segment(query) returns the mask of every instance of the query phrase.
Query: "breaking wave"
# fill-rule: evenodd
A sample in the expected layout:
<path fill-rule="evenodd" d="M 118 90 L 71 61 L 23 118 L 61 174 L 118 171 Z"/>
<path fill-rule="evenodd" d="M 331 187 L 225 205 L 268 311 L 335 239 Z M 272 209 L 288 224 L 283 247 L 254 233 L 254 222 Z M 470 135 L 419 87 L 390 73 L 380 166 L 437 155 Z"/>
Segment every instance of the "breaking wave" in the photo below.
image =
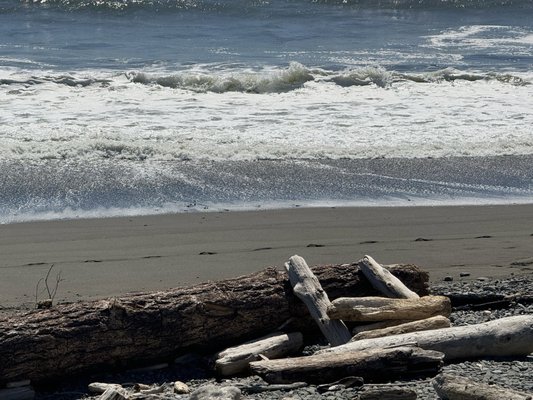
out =
<path fill-rule="evenodd" d="M 208 70 L 186 70 L 178 72 L 159 72 L 132 71 L 121 74 L 116 73 L 103 77 L 90 76 L 90 72 L 83 76 L 66 75 L 22 76 L 14 76 L 3 77 L 0 71 L 0 86 L 17 86 L 30 87 L 36 85 L 53 84 L 84 88 L 94 86 L 107 87 L 116 84 L 126 84 L 131 83 L 204 93 L 208 92 L 217 93 L 237 92 L 254 94 L 283 93 L 301 89 L 308 82 L 327 82 L 343 87 L 374 85 L 383 88 L 391 87 L 396 83 L 407 81 L 415 83 L 435 83 L 461 81 L 495 81 L 516 86 L 523 86 L 531 84 L 530 78 L 505 73 L 481 72 L 471 72 L 448 68 L 432 72 L 406 74 L 388 70 L 379 66 L 373 66 L 337 71 L 332 71 L 316 68 L 309 68 L 299 63 L 293 62 L 285 69 L 273 68 L 257 71 L 245 71 L 237 69 L 218 71 Z"/>

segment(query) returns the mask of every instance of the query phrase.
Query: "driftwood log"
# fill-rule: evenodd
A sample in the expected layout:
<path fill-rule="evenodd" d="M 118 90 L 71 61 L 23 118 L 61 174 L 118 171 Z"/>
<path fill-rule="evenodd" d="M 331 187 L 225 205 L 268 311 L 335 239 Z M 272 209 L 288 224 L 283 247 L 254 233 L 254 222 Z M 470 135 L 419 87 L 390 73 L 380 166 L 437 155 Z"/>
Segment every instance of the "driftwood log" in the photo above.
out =
<path fill-rule="evenodd" d="M 348 321 L 372 321 L 395 320 L 399 319 L 404 320 L 415 320 L 424 319 L 438 315 L 447 316 L 451 315 L 451 307 L 449 299 L 443 296 L 424 296 L 424 297 L 413 299 L 406 299 L 375 297 L 345 297 L 339 298 L 333 301 L 328 309 L 328 314 L 331 319 L 340 319 Z"/>
<path fill-rule="evenodd" d="M 401 281 L 389 272 L 388 270 L 378 263 L 371 256 L 366 255 L 359 262 L 361 270 L 365 276 L 377 290 L 387 297 L 396 298 L 415 299 L 420 297 L 417 294 L 404 285 Z"/>
<path fill-rule="evenodd" d="M 449 319 L 443 316 L 436 316 L 430 318 L 406 323 L 395 326 L 361 332 L 352 337 L 352 341 L 396 335 L 412 332 L 423 331 L 450 327 L 451 323 Z"/>
<path fill-rule="evenodd" d="M 215 364 L 216 372 L 223 376 L 228 376 L 240 373 L 248 369 L 250 362 L 258 360 L 259 355 L 272 359 L 283 357 L 294 353 L 303 347 L 303 336 L 299 331 L 285 334 L 274 334 L 251 341 L 238 346 L 228 348 L 217 354 Z"/>
<path fill-rule="evenodd" d="M 433 385 L 440 398 L 448 400 L 526 400 L 533 400 L 533 394 L 530 394 L 509 389 L 496 385 L 490 385 L 448 374 L 439 374 L 433 381 Z"/>
<path fill-rule="evenodd" d="M 354 341 L 337 347 L 322 350 L 317 353 L 340 353 L 350 351 L 357 351 L 403 345 L 415 343 L 423 349 L 434 350 L 444 353 L 447 361 L 454 359 L 475 358 L 475 357 L 524 356 L 533 352 L 533 315 L 521 315 L 503 318 L 479 324 L 408 333 L 392 336 Z"/>
<path fill-rule="evenodd" d="M 414 320 L 384 320 L 386 321 L 373 322 L 369 323 L 365 323 L 361 325 L 357 325 L 352 329 L 352 333 L 354 336 L 360 333 L 369 331 L 382 329 L 399 325 L 411 322 Z"/>
<path fill-rule="evenodd" d="M 324 383 L 333 381 L 343 377 L 352 376 L 362 377 L 365 382 L 380 382 L 394 378 L 418 376 L 434 375 L 441 366 L 444 354 L 434 351 L 423 350 L 417 347 L 407 346 L 387 349 L 376 349 L 365 351 L 345 352 L 325 354 L 317 354 L 309 356 L 283 359 L 258 361 L 250 363 L 251 370 L 269 383 L 287 383 L 299 381 L 304 381 L 310 383 Z"/>
<path fill-rule="evenodd" d="M 208 351 L 216 351 L 274 331 L 291 317 L 297 329 L 310 329 L 314 325 L 305 307 L 293 294 L 286 273 L 272 267 L 260 272 L 234 279 L 159 292 L 132 294 L 112 299 L 55 306 L 48 310 L 39 310 L 0 319 L 0 384 L 27 379 L 37 382 L 86 372 L 148 364 L 172 359 L 176 356 L 198 348 Z M 317 267 L 313 271 L 330 297 L 378 294 L 363 277 L 357 264 Z M 396 266 L 390 271 L 413 290 L 421 294 L 427 294 L 428 274 L 413 266 Z"/>
<path fill-rule="evenodd" d="M 296 255 L 291 257 L 285 265 L 293 289 L 296 296 L 302 300 L 306 306 L 309 312 L 331 346 L 335 346 L 347 343 L 351 338 L 350 332 L 344 323 L 338 319 L 332 321 L 327 314 L 327 310 L 331 303 L 327 294 L 321 286 L 319 281 L 302 257 Z"/>

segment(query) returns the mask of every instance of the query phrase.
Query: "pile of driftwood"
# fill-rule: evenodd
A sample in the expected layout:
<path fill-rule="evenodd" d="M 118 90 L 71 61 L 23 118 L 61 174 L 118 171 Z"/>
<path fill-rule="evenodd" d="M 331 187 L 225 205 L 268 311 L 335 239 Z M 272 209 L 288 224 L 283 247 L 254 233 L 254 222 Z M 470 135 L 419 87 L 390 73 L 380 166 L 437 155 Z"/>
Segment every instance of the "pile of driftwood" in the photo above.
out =
<path fill-rule="evenodd" d="M 303 258 L 294 255 L 285 266 L 287 273 L 271 268 L 248 276 L 162 292 L 135 294 L 113 299 L 62 305 L 0 320 L 0 386 L 16 386 L 22 382 L 38 384 L 76 375 L 166 361 L 194 350 L 217 351 L 214 366 L 220 377 L 252 373 L 260 376 L 272 387 L 297 387 L 303 382 L 317 384 L 361 385 L 365 382 L 385 382 L 394 379 L 437 375 L 444 360 L 493 356 L 522 356 L 533 352 L 533 315 L 517 316 L 465 327 L 450 327 L 451 303 L 446 296 L 428 296 L 428 274 L 415 266 L 398 265 L 385 268 L 368 256 L 356 263 L 310 269 Z M 443 398 L 475 398 L 454 396 L 481 390 L 479 385 L 440 374 L 433 382 L 437 391 Z M 308 356 L 297 356 L 303 345 L 303 335 L 317 326 L 331 346 Z M 527 395 L 491 386 L 482 389 L 496 394 L 485 399 L 527 399 Z M 7 399 L 9 389 L 4 389 L 0 396 Z M 408 398 L 399 393 L 393 398 Z"/>

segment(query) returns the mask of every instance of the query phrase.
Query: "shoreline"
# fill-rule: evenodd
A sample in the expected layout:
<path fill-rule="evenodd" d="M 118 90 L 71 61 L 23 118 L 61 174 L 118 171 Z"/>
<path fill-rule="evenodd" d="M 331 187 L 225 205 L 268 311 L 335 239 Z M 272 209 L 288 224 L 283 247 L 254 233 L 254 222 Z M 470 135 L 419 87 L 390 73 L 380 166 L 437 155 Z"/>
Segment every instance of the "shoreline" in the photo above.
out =
<path fill-rule="evenodd" d="M 5 308 L 27 306 L 34 302 L 36 281 L 45 276 L 51 264 L 55 264 L 54 271 L 61 271 L 63 280 L 60 284 L 56 301 L 79 301 L 119 295 L 128 292 L 158 290 L 238 276 L 272 266 L 280 267 L 293 253 L 303 256 L 310 265 L 354 262 L 368 253 L 381 263 L 414 263 L 428 270 L 434 283 L 449 275 L 456 280 L 470 280 L 481 276 L 497 278 L 514 274 L 531 274 L 533 270 L 533 204 L 509 205 L 309 208 L 302 208 L 222 212 L 202 212 L 140 216 L 27 222 L 0 225 L 0 268 L 3 277 L 0 283 L 0 306 Z M 461 272 L 471 273 L 466 279 L 458 277 Z"/>

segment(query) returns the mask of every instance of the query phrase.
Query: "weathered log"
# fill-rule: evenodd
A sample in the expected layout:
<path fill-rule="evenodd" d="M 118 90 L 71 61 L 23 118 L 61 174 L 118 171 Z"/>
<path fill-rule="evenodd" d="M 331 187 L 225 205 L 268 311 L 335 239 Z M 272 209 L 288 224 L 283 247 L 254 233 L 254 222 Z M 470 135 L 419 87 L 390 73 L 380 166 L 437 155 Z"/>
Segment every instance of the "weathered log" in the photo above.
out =
<path fill-rule="evenodd" d="M 126 391 L 114 388 L 109 388 L 97 399 L 100 400 L 128 400 L 128 397 Z"/>
<path fill-rule="evenodd" d="M 533 396 L 530 392 L 530 394 L 509 389 L 496 385 L 488 385 L 483 383 L 452 375 L 443 373 L 434 378 L 433 385 L 440 398 L 448 400 L 532 400 Z"/>
<path fill-rule="evenodd" d="M 333 301 L 327 311 L 330 318 L 335 319 L 341 319 L 349 321 L 376 321 L 404 319 L 413 320 L 417 320 L 429 318 L 437 315 L 448 316 L 451 314 L 451 307 L 449 299 L 443 296 L 426 296 L 416 299 L 402 299 L 378 297 L 347 297 L 339 298 Z"/>
<path fill-rule="evenodd" d="M 239 385 L 236 386 L 243 392 L 251 394 L 256 393 L 262 393 L 272 391 L 289 391 L 298 389 L 309 385 L 305 382 L 295 382 L 290 384 L 261 384 Z"/>
<path fill-rule="evenodd" d="M 347 376 L 358 376 L 363 378 L 365 382 L 378 382 L 395 378 L 436 374 L 444 357 L 443 353 L 423 350 L 417 347 L 402 347 L 356 352 L 345 352 L 329 354 L 316 354 L 309 356 L 274 360 L 258 361 L 250 363 L 251 370 L 270 383 L 289 383 L 299 381 L 304 381 L 310 383 L 326 383 Z"/>
<path fill-rule="evenodd" d="M 351 341 L 389 336 L 412 332 L 430 330 L 434 329 L 447 328 L 451 326 L 450 320 L 448 318 L 439 315 L 434 317 L 410 322 L 390 327 L 362 332 L 352 337 Z"/>
<path fill-rule="evenodd" d="M 223 376 L 228 376 L 237 374 L 247 370 L 251 361 L 256 361 L 260 354 L 270 359 L 279 358 L 297 352 L 303 345 L 303 335 L 299 332 L 284 334 L 272 334 L 246 343 L 235 347 L 231 347 L 224 350 L 216 355 L 215 367 L 217 372 Z"/>
<path fill-rule="evenodd" d="M 454 359 L 460 359 L 480 357 L 525 356 L 533 351 L 533 315 L 522 315 L 503 318 L 479 324 L 408 333 L 392 336 L 354 341 L 338 347 L 321 350 L 317 353 L 321 354 L 334 353 L 340 353 L 350 351 L 358 351 L 395 346 L 399 346 L 414 342 L 423 349 L 434 350 L 444 353 L 447 361 Z"/>
<path fill-rule="evenodd" d="M 167 291 L 126 295 L 118 298 L 56 306 L 48 310 L 37 310 L 0 319 L 0 385 L 6 382 L 27 379 L 37 382 L 66 377 L 70 375 L 113 368 L 126 368 L 171 360 L 178 355 L 199 349 L 213 351 L 273 332 L 291 317 L 299 329 L 309 329 L 313 327 L 312 321 L 300 300 L 293 295 L 286 273 L 270 268 L 260 272 L 234 279 L 206 283 Z M 324 288 L 332 298 L 360 293 L 364 295 L 376 294 L 355 264 L 319 267 L 313 270 Z M 428 274 L 413 266 L 399 266 L 390 270 L 412 289 L 427 294 Z"/>
<path fill-rule="evenodd" d="M 302 257 L 296 255 L 291 257 L 285 265 L 291 283 L 295 294 L 302 300 L 307 307 L 311 315 L 330 344 L 334 346 L 346 343 L 351 339 L 351 335 L 345 324 L 339 320 L 331 320 L 327 314 L 327 310 L 331 303 L 327 294 L 321 286 L 319 281 Z"/>
<path fill-rule="evenodd" d="M 376 290 L 377 290 L 387 297 L 395 298 L 416 299 L 420 297 L 417 294 L 404 285 L 401 281 L 393 275 L 386 269 L 378 263 L 370 256 L 366 255 L 359 262 L 360 267 L 362 272 Z"/>
<path fill-rule="evenodd" d="M 88 385 L 88 388 L 89 392 L 98 394 L 102 394 L 103 393 L 107 390 L 111 388 L 114 389 L 123 389 L 121 385 L 119 384 L 109 383 L 93 382 Z"/>
<path fill-rule="evenodd" d="M 384 320 L 386 321 L 373 322 L 355 326 L 352 330 L 352 333 L 354 336 L 362 332 L 371 331 L 395 326 L 411 322 L 414 320 Z"/>

